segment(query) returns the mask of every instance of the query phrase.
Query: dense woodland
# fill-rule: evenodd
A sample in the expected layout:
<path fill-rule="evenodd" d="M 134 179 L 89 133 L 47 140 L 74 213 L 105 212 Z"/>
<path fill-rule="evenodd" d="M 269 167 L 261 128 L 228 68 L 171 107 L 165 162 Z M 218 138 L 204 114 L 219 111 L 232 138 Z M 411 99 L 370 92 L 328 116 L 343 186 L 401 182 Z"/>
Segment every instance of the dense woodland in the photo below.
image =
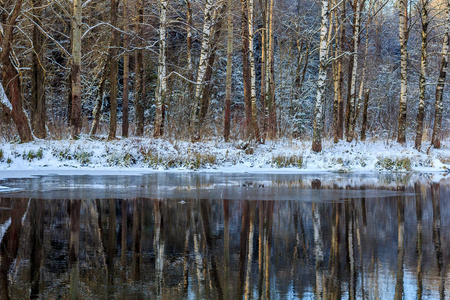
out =
<path fill-rule="evenodd" d="M 323 139 L 354 141 L 372 138 L 396 139 L 399 143 L 413 140 L 416 148 L 432 145 L 437 148 L 449 133 L 449 111 L 444 104 L 449 102 L 447 70 L 449 54 L 450 0 L 342 0 L 258 0 L 201 0 L 112 0 L 108 1 L 0 0 L 0 65 L 1 79 L 0 92 L 1 138 L 12 141 L 18 135 L 23 142 L 39 139 L 77 138 L 81 134 L 108 134 L 108 140 L 131 136 L 199 140 L 207 138 L 241 139 L 263 143 L 268 140 L 286 137 L 312 140 L 312 150 L 321 152 Z"/>

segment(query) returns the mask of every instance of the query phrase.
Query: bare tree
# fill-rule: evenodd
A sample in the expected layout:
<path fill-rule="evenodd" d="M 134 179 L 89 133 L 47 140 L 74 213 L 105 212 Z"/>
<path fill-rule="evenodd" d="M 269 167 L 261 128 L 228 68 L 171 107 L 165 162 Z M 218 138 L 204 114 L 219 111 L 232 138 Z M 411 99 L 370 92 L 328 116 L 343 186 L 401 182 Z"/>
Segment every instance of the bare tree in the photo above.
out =
<path fill-rule="evenodd" d="M 74 0 L 72 26 L 72 68 L 71 72 L 72 86 L 72 96 L 71 119 L 71 132 L 72 138 L 76 138 L 80 135 L 82 126 L 81 115 L 81 37 L 82 15 L 82 0 Z"/>
<path fill-rule="evenodd" d="M 428 32 L 428 10 L 429 0 L 421 0 L 419 4 L 419 8 L 421 12 L 421 24 L 422 29 L 421 34 L 422 38 L 421 51 L 421 61 L 419 91 L 419 104 L 416 125 L 417 126 L 416 131 L 415 148 L 420 150 L 423 136 L 423 123 L 425 112 L 424 113 L 425 95 L 426 90 L 427 64 L 427 48 L 428 40 L 427 42 Z"/>
<path fill-rule="evenodd" d="M 44 59 L 45 39 L 44 34 L 40 31 L 39 26 L 42 26 L 41 17 L 44 10 L 43 5 L 41 0 L 32 0 L 33 10 L 32 20 L 34 24 L 33 29 L 33 37 L 32 72 L 32 77 L 31 84 L 32 82 L 31 105 L 31 127 L 32 125 L 34 135 L 38 138 L 44 139 L 46 136 L 46 116 L 45 81 Z"/>
<path fill-rule="evenodd" d="M 125 51 L 123 61 L 123 93 L 122 97 L 123 101 L 122 128 L 122 137 L 128 137 L 129 133 L 128 134 L 129 128 L 129 58 L 130 58 L 128 50 L 129 44 L 129 37 L 128 33 L 129 27 L 129 0 L 124 0 L 123 7 L 123 17 L 124 15 L 123 26 L 124 33 L 123 42 Z"/>
<path fill-rule="evenodd" d="M 399 34 L 401 57 L 401 69 L 400 73 L 401 77 L 400 100 L 399 104 L 398 127 L 398 134 L 397 141 L 400 143 L 406 143 L 406 124 L 407 102 L 407 59 L 408 51 L 407 53 L 408 31 L 408 14 L 407 10 L 408 4 L 408 0 L 399 0 Z"/>
<path fill-rule="evenodd" d="M 226 96 L 224 114 L 224 130 L 223 134 L 225 141 L 229 140 L 230 133 L 231 111 L 232 82 L 232 65 L 233 43 L 233 20 L 232 9 L 231 11 L 233 0 L 228 0 L 228 5 L 227 28 L 227 62 L 226 85 Z"/>
<path fill-rule="evenodd" d="M 166 40 L 167 20 L 167 16 L 168 0 L 161 0 L 159 4 L 160 10 L 159 40 L 158 70 L 158 80 L 155 98 L 156 106 L 156 111 L 154 129 L 154 137 L 157 138 L 161 137 L 163 134 L 163 119 L 164 107 L 166 99 L 167 91 L 166 64 Z"/>
<path fill-rule="evenodd" d="M 207 64 L 210 53 L 211 39 L 213 24 L 214 0 L 205 0 L 204 17 L 204 22 L 202 35 L 202 39 L 201 50 L 197 75 L 196 85 L 194 97 L 194 110 L 192 118 L 193 132 L 191 137 L 192 141 L 200 141 L 201 113 L 202 105 L 201 101 L 204 85 L 204 79 L 207 67 Z"/>
<path fill-rule="evenodd" d="M 319 61 L 319 69 L 317 83 L 316 104 L 315 102 L 314 121 L 312 147 L 313 152 L 320 152 L 322 149 L 322 142 L 323 120 L 323 110 L 324 100 L 325 84 L 327 77 L 327 50 L 328 48 L 327 41 L 329 18 L 329 4 L 328 0 L 322 0 L 321 25 L 320 38 Z"/>
<path fill-rule="evenodd" d="M 450 40 L 449 36 L 450 32 L 450 1 L 447 1 L 446 16 L 446 25 L 444 39 L 443 38 L 442 57 L 440 67 L 438 82 L 436 89 L 435 112 L 435 117 L 432 138 L 432 146 L 436 148 L 440 148 L 440 139 L 442 123 L 443 101 L 443 94 L 445 86 L 446 76 L 446 70 L 448 67 Z"/>
<path fill-rule="evenodd" d="M 118 6 L 118 1 L 114 0 L 111 0 L 110 21 L 112 28 L 111 36 L 109 53 L 110 67 L 110 122 L 108 140 L 112 140 L 116 138 L 117 120 L 117 105 L 118 83 L 118 68 L 117 55 L 118 39 L 117 26 L 118 12 L 117 14 Z"/>

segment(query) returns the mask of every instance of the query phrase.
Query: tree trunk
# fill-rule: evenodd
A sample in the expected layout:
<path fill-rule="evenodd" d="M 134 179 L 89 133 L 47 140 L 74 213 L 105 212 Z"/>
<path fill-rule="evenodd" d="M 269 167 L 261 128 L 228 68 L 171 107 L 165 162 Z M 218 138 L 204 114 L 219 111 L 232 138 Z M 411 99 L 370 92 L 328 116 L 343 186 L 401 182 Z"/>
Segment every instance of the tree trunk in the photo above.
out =
<path fill-rule="evenodd" d="M 15 124 L 22 142 L 28 142 L 34 140 L 31 130 L 29 121 L 23 107 L 23 100 L 21 92 L 21 82 L 20 77 L 10 57 L 12 54 L 13 32 L 17 19 L 21 11 L 22 4 L 22 0 L 17 0 L 15 5 L 4 27 L 4 31 L 0 31 L 0 45 L 2 49 L 0 56 L 2 80 L 2 85 L 7 99 L 1 99 L 0 102 L 6 111 L 11 111 L 13 121 Z"/>
<path fill-rule="evenodd" d="M 362 120 L 361 133 L 361 141 L 365 141 L 366 139 L 367 122 L 368 118 L 367 114 L 368 112 L 368 105 L 370 93 L 370 89 L 367 91 L 366 91 L 364 99 L 363 112 Z"/>
<path fill-rule="evenodd" d="M 408 29 L 408 17 L 407 13 L 408 1 L 406 0 L 399 0 L 399 34 L 401 57 L 401 79 L 400 100 L 399 104 L 398 127 L 398 137 L 397 139 L 398 143 L 406 143 L 406 124 L 407 102 L 407 51 Z"/>
<path fill-rule="evenodd" d="M 242 47 L 243 67 L 243 82 L 244 92 L 245 114 L 245 132 L 246 137 L 249 137 L 251 132 L 252 117 L 251 102 L 251 83 L 250 64 L 248 52 L 249 52 L 248 27 L 248 15 L 247 0 L 241 0 L 241 10 L 242 14 L 241 27 Z"/>
<path fill-rule="evenodd" d="M 273 14 L 274 6 L 274 0 L 269 0 L 268 3 L 268 19 L 267 19 L 269 26 L 267 34 L 268 43 L 267 56 L 266 77 L 267 86 L 266 91 L 266 96 L 268 100 L 266 110 L 267 110 L 268 124 L 268 128 L 269 138 L 271 139 L 275 138 L 277 129 L 276 120 L 275 90 L 274 65 L 274 18 Z"/>
<path fill-rule="evenodd" d="M 422 22 L 422 38 L 421 61 L 420 79 L 419 86 L 419 104 L 416 125 L 417 126 L 416 131 L 415 148 L 420 151 L 423 135 L 423 128 L 424 114 L 425 94 L 426 90 L 427 64 L 427 46 L 428 24 L 428 0 L 421 0 L 421 4 L 422 16 L 421 20 Z"/>
<path fill-rule="evenodd" d="M 46 136 L 46 110 L 45 87 L 45 72 L 43 64 L 44 62 L 45 37 L 38 27 L 41 23 L 40 19 L 43 11 L 41 0 L 32 0 L 33 8 L 33 12 L 32 19 L 34 23 L 33 30 L 33 47 L 34 51 L 32 53 L 32 79 L 31 81 L 32 85 L 31 94 L 31 124 L 34 134 L 37 138 L 44 139 Z"/>
<path fill-rule="evenodd" d="M 356 115 L 355 112 L 355 108 L 357 96 L 357 90 L 356 85 L 358 65 L 358 52 L 359 42 L 360 22 L 361 4 L 361 0 L 355 0 L 354 7 L 355 5 L 355 21 L 353 35 L 353 57 L 352 72 L 350 86 L 350 102 L 348 106 L 349 108 L 349 122 L 347 134 L 347 142 L 351 142 L 354 138 L 355 124 Z"/>
<path fill-rule="evenodd" d="M 74 139 L 78 138 L 81 132 L 82 125 L 81 116 L 81 37 L 82 15 L 82 0 L 74 0 L 74 4 L 73 11 L 74 17 L 72 23 L 72 28 L 73 32 L 72 37 L 73 44 L 72 45 L 72 72 L 71 76 L 72 80 L 72 96 L 71 119 L 71 134 Z"/>
<path fill-rule="evenodd" d="M 159 39 L 159 45 L 158 68 L 158 80 L 155 98 L 156 108 L 155 120 L 154 129 L 154 137 L 158 138 L 162 136 L 163 119 L 163 106 L 165 105 L 167 92 L 166 64 L 166 40 L 167 18 L 167 12 L 168 0 L 161 0 L 160 3 L 160 16 Z"/>
<path fill-rule="evenodd" d="M 327 40 L 329 15 L 328 6 L 329 4 L 327 0 L 322 0 L 321 25 L 320 41 L 319 56 L 319 69 L 318 73 L 316 101 L 314 115 L 314 123 L 313 132 L 312 147 L 312 151 L 316 152 L 320 152 L 322 149 L 322 142 L 323 120 L 323 110 L 324 100 L 325 84 L 327 77 L 326 66 L 327 68 Z"/>
<path fill-rule="evenodd" d="M 229 141 L 230 132 L 231 124 L 230 125 L 231 119 L 231 108 L 232 86 L 232 65 L 233 43 L 233 17 L 231 7 L 233 0 L 228 0 L 228 5 L 227 28 L 227 62 L 226 85 L 226 94 L 224 114 L 224 130 L 223 134 L 225 141 Z"/>
<path fill-rule="evenodd" d="M 253 31 L 253 21 L 254 9 L 253 0 L 248 0 L 248 30 L 249 52 L 250 67 L 251 87 L 251 111 L 252 115 L 251 120 L 251 129 L 250 139 L 254 139 L 258 140 L 260 139 L 259 135 L 259 131 L 257 118 L 256 95 L 256 83 L 255 62 L 253 44 L 253 40 L 254 36 Z"/>
<path fill-rule="evenodd" d="M 97 131 L 101 113 L 103 102 L 103 97 L 105 85 L 106 80 L 108 63 L 104 61 L 103 64 L 102 69 L 102 73 L 101 78 L 99 84 L 99 89 L 97 97 L 96 104 L 93 111 L 93 120 L 90 131 L 90 136 L 94 136 L 95 135 Z"/>
<path fill-rule="evenodd" d="M 338 141 L 343 139 L 344 127 L 344 103 L 342 95 L 343 80 L 343 76 L 342 65 L 343 59 L 341 56 L 337 61 L 336 79 L 335 90 L 336 88 L 337 106 L 335 120 L 334 142 L 337 143 Z M 344 49 L 345 33 L 346 19 L 345 4 L 345 0 L 342 3 L 342 8 L 340 16 L 340 20 L 339 24 L 340 26 L 339 35 L 338 50 L 336 55 L 342 55 Z"/>
<path fill-rule="evenodd" d="M 447 2 L 447 8 L 446 15 L 447 13 L 446 26 L 446 32 L 444 36 L 442 51 L 442 57 L 437 87 L 436 88 L 435 113 L 435 117 L 433 129 L 432 140 L 432 147 L 439 149 L 440 147 L 440 139 L 442 122 L 443 104 L 443 94 L 445 86 L 446 76 L 446 70 L 448 66 L 448 60 L 450 44 L 449 31 L 450 33 L 450 2 Z"/>
<path fill-rule="evenodd" d="M 123 27 L 125 34 L 124 32 L 123 42 L 125 50 L 123 61 L 123 93 L 122 100 L 123 98 L 122 128 L 122 137 L 128 137 L 129 133 L 129 51 L 128 53 L 129 39 L 128 32 L 129 28 L 128 24 L 129 20 L 129 4 L 128 0 L 124 0 L 123 9 L 124 19 L 124 23 Z"/>
<path fill-rule="evenodd" d="M 110 20 L 112 28 L 109 54 L 110 56 L 110 124 L 109 131 L 108 140 L 112 140 L 116 138 L 117 120 L 117 105 L 118 83 L 118 66 L 117 57 L 118 35 L 116 30 L 117 24 L 118 12 L 117 14 L 118 2 L 115 0 L 111 0 Z"/>
<path fill-rule="evenodd" d="M 143 56 L 142 43 L 139 43 L 141 47 L 135 50 L 136 61 L 135 64 L 135 77 L 136 75 L 135 90 L 134 89 L 135 97 L 136 125 L 136 135 L 141 137 L 144 133 L 144 113 L 145 109 L 144 98 L 145 90 L 144 75 Z M 144 21 L 143 16 L 143 10 L 144 4 L 142 2 L 137 4 L 137 21 L 136 27 L 139 35 L 143 38 L 143 25 L 142 25 Z"/>
<path fill-rule="evenodd" d="M 201 97 L 203 92 L 204 86 L 204 79 L 207 67 L 207 64 L 210 52 L 211 37 L 213 24 L 213 20 L 212 16 L 213 12 L 213 0 L 206 0 L 204 14 L 204 23 L 202 37 L 201 53 L 200 54 L 197 76 L 194 100 L 194 110 L 192 119 L 193 129 L 192 137 L 191 138 L 193 142 L 200 140 L 201 114 Z"/>

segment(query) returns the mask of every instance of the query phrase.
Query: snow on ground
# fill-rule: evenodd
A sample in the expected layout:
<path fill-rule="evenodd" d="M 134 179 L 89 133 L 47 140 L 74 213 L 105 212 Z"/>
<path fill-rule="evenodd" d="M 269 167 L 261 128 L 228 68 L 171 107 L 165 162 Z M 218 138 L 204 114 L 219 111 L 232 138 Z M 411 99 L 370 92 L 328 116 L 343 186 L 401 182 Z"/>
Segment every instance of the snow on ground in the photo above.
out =
<path fill-rule="evenodd" d="M 249 144 L 242 141 L 236 141 L 228 143 L 219 140 L 196 143 L 155 139 L 132 138 L 112 141 L 97 140 L 84 137 L 79 140 L 70 140 L 54 141 L 40 140 L 23 144 L 13 142 L 0 144 L 0 177 L 10 177 L 5 173 L 44 171 L 55 171 L 67 173 L 76 170 L 80 172 L 135 172 L 139 173 L 157 170 L 183 171 L 199 170 L 229 172 L 285 172 L 289 173 L 308 172 L 337 172 L 341 173 L 356 172 L 389 171 L 446 172 L 450 166 L 450 145 L 444 141 L 442 149 L 427 149 L 429 145 L 424 145 L 424 150 L 419 152 L 410 144 L 403 146 L 393 141 L 378 141 L 349 143 L 342 141 L 336 145 L 327 140 L 323 146 L 323 151 L 319 153 L 311 152 L 311 142 L 292 140 L 270 141 L 263 145 Z"/>

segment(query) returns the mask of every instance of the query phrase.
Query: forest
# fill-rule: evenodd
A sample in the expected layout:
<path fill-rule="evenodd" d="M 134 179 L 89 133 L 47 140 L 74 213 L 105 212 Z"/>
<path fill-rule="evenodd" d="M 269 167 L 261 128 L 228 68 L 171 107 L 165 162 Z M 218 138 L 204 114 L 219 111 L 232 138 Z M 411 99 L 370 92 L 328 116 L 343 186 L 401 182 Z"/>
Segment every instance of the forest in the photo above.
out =
<path fill-rule="evenodd" d="M 63 1 L 55 0 L 0 0 L 0 103 L 0 137 L 5 141 L 27 142 L 38 139 L 77 139 L 81 135 L 112 140 L 134 136 L 196 141 L 214 138 L 241 140 L 257 143 L 284 138 L 312 140 L 312 151 L 321 152 L 323 140 L 340 141 L 391 139 L 403 144 L 413 141 L 415 148 L 428 147 L 441 148 L 441 141 L 449 136 L 448 83 L 447 73 L 449 56 L 450 0 L 341 0 L 239 0 L 158 0 Z"/>

